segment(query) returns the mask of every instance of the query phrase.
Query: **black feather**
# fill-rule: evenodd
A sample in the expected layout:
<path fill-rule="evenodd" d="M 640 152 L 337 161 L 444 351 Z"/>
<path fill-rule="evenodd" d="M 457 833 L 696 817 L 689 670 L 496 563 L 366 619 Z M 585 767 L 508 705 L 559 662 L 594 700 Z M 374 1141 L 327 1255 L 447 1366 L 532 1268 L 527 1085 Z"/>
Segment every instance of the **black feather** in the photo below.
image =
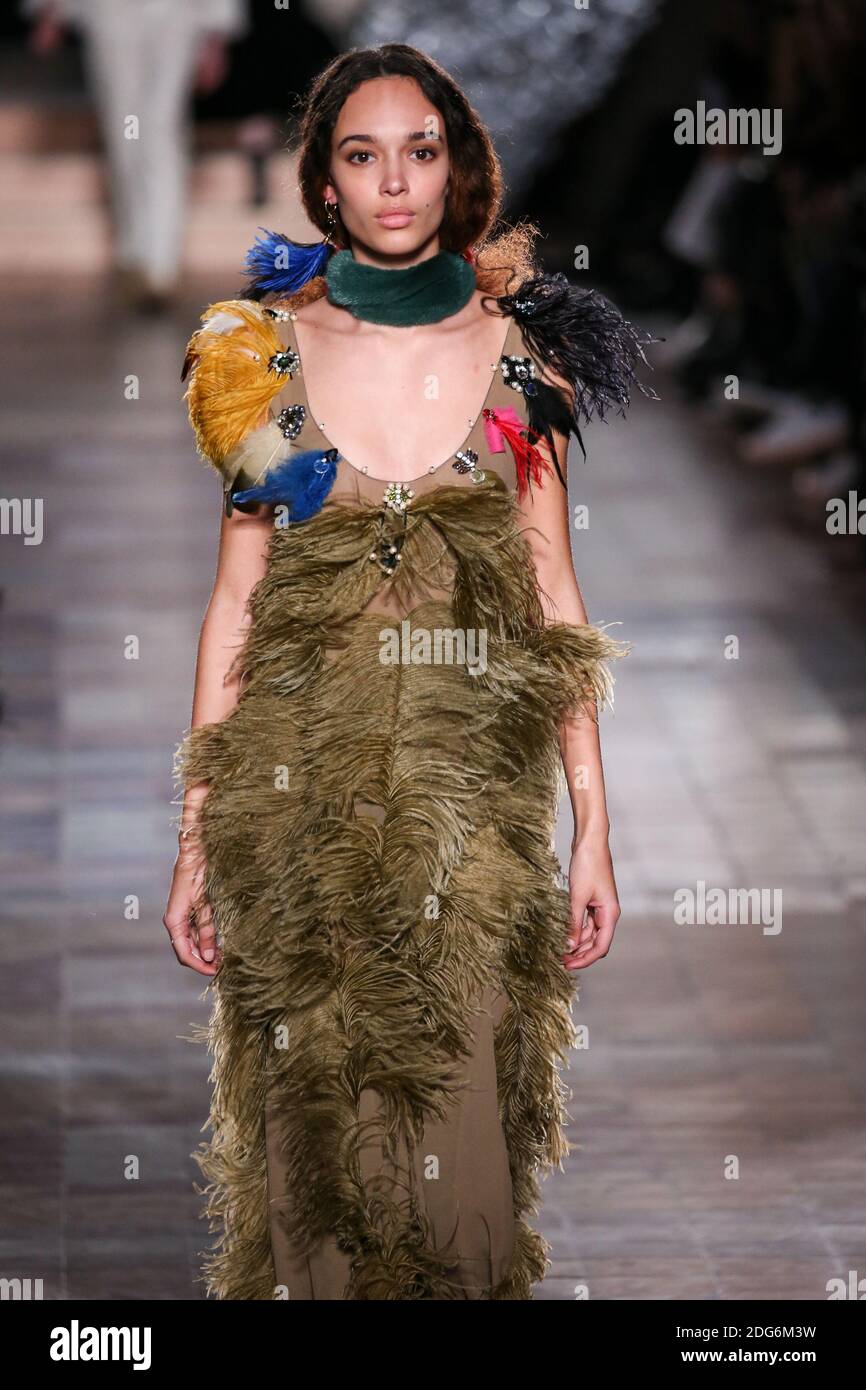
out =
<path fill-rule="evenodd" d="M 530 429 L 547 440 L 549 444 L 558 476 L 563 485 L 567 490 L 567 483 L 562 473 L 552 432 L 554 430 L 567 437 L 574 429 L 574 422 L 561 392 L 551 385 L 542 382 L 536 379 L 534 392 L 524 395 L 528 410 L 528 422 Z"/>
<path fill-rule="evenodd" d="M 568 382 L 571 388 L 567 400 L 561 388 L 539 384 L 541 399 L 534 411 L 540 423 L 554 423 L 554 408 L 546 392 L 552 390 L 567 406 L 568 429 L 555 425 L 562 433 L 575 432 L 585 459 L 586 454 L 579 426 L 596 418 L 602 420 L 611 408 L 624 415 L 634 387 L 649 399 L 658 400 L 656 392 L 638 379 L 635 368 L 640 360 L 650 367 L 643 348 L 660 340 L 629 323 L 619 309 L 598 290 L 578 288 L 560 272 L 540 275 L 525 281 L 514 294 L 498 297 L 499 306 L 518 320 L 526 344 L 537 360 Z"/>

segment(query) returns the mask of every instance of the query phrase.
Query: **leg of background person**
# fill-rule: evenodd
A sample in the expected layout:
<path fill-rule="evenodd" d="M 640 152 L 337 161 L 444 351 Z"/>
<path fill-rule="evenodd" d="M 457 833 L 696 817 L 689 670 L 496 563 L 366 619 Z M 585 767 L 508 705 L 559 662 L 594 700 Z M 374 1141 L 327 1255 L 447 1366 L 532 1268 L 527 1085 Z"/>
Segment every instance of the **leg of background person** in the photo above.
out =
<path fill-rule="evenodd" d="M 87 70 L 100 121 L 107 164 L 114 225 L 114 260 L 119 267 L 130 270 L 136 267 L 138 242 L 135 225 L 136 203 L 135 193 L 140 164 L 140 139 L 136 139 L 130 117 L 141 117 L 141 75 L 134 23 L 126 24 L 128 5 L 116 0 L 114 4 L 96 3 L 85 13 L 84 48 Z"/>
<path fill-rule="evenodd" d="M 195 65 L 202 33 L 172 0 L 152 0 L 143 6 L 138 25 L 142 67 L 145 74 L 145 92 L 143 100 L 140 181 L 137 191 L 138 216 L 135 224 L 139 262 L 144 268 L 150 290 L 160 294 L 170 293 L 177 281 L 182 251 L 190 144 L 189 114 Z"/>

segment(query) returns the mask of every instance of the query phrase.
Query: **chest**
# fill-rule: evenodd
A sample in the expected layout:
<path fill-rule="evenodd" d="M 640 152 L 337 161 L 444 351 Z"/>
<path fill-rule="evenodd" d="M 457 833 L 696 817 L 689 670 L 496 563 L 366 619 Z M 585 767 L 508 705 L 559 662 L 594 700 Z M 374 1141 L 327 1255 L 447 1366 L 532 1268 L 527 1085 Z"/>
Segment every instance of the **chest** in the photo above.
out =
<path fill-rule="evenodd" d="M 472 334 L 416 336 L 402 348 L 390 337 L 371 336 L 362 340 L 322 331 L 291 319 L 279 324 L 287 350 L 294 353 L 300 394 L 312 427 L 356 469 L 380 476 L 410 479 L 452 457 L 473 436 L 485 405 L 490 403 L 502 374 L 501 362 L 512 341 L 513 320 L 493 317 Z"/>

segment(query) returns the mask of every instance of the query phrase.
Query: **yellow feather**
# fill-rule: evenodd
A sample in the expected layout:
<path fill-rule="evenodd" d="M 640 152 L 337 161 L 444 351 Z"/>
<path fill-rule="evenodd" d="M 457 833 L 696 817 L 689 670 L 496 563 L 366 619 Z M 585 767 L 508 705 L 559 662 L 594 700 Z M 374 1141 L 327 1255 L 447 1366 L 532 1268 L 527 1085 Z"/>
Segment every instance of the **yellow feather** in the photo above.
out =
<path fill-rule="evenodd" d="M 259 304 L 246 300 L 230 300 L 211 304 L 202 315 L 202 327 L 193 334 L 188 345 L 182 379 L 191 373 L 185 397 L 199 452 L 219 470 L 225 459 L 249 432 L 267 421 L 269 403 L 284 385 L 284 377 L 268 368 L 269 359 L 283 348 L 272 320 L 265 317 Z"/>
<path fill-rule="evenodd" d="M 253 487 L 264 479 L 275 460 L 285 457 L 289 447 L 279 426 L 272 418 L 263 426 L 253 431 L 243 439 L 239 445 L 227 455 L 221 466 L 223 477 L 233 490 Z"/>

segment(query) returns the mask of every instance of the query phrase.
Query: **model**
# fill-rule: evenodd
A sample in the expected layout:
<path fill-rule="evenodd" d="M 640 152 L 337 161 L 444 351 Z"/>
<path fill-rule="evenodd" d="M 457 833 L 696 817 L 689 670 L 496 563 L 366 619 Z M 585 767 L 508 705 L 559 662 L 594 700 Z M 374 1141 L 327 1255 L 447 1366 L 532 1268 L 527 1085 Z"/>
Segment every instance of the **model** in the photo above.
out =
<path fill-rule="evenodd" d="M 213 979 L 211 1025 L 196 1032 L 213 1053 L 212 1137 L 196 1151 L 216 1245 L 203 1255 L 207 1293 L 222 1299 L 528 1299 L 545 1273 L 549 1247 L 527 1218 L 538 1211 L 540 1177 L 567 1156 L 568 1091 L 559 1072 L 569 1053 L 577 972 L 607 953 L 618 915 L 596 714 L 612 695 L 609 662 L 628 648 L 588 621 L 571 561 L 565 472 L 568 435 L 587 419 L 627 404 L 644 341 L 607 299 L 536 267 L 531 227 L 490 234 L 501 204 L 500 166 L 477 116 L 449 75 L 416 48 L 390 45 L 340 55 L 317 79 L 306 101 L 298 168 L 302 204 L 326 239 L 311 246 L 263 230 L 248 255 L 249 281 L 239 298 L 210 305 L 187 350 L 188 406 L 200 453 L 223 479 L 224 503 L 216 584 L 202 628 L 191 729 L 177 753 L 183 796 L 179 849 L 165 921 L 179 960 Z M 567 786 L 576 818 L 567 889 L 552 845 L 558 801 Z"/>

